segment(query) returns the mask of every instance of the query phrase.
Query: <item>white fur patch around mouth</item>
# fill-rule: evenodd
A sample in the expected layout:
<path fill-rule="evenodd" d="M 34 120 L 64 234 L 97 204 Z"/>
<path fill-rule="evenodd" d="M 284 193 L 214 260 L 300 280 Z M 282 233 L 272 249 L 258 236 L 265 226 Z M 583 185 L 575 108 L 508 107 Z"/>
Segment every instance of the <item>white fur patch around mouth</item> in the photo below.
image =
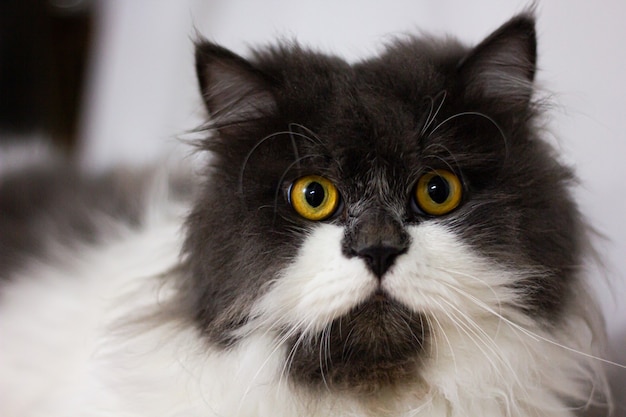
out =
<path fill-rule="evenodd" d="M 436 223 L 425 223 L 408 227 L 412 242 L 407 253 L 399 257 L 382 282 L 382 289 L 392 297 L 414 311 L 437 314 L 443 311 L 447 314 L 458 309 L 471 316 L 492 315 L 493 311 L 499 311 L 505 305 L 519 304 L 519 295 L 509 285 L 524 276 L 522 271 L 513 273 L 482 257 L 444 226 Z"/>
<path fill-rule="evenodd" d="M 257 318 L 249 323 L 256 328 L 286 327 L 293 330 L 308 333 L 319 332 L 334 319 L 347 313 L 377 290 L 379 283 L 360 258 L 347 258 L 342 252 L 341 245 L 344 229 L 338 226 L 327 224 L 320 224 L 314 228 L 304 242 L 296 258 L 272 284 L 270 289 L 256 305 L 251 316 Z"/>
<path fill-rule="evenodd" d="M 413 240 L 407 253 L 399 256 L 380 283 L 367 267 L 364 261 L 357 257 L 348 258 L 343 254 L 341 246 L 344 232 L 343 227 L 327 224 L 317 225 L 306 239 L 296 258 L 271 285 L 270 289 L 253 308 L 252 319 L 243 331 L 245 333 L 253 327 L 257 329 L 287 328 L 295 332 L 313 334 L 322 330 L 335 319 L 344 315 L 382 289 L 386 294 L 417 313 L 435 313 L 452 308 L 470 309 L 465 313 L 483 315 L 490 313 L 484 309 L 498 309 L 502 303 L 514 303 L 517 295 L 505 286 L 513 277 L 481 258 L 444 226 L 434 223 L 407 227 Z"/>

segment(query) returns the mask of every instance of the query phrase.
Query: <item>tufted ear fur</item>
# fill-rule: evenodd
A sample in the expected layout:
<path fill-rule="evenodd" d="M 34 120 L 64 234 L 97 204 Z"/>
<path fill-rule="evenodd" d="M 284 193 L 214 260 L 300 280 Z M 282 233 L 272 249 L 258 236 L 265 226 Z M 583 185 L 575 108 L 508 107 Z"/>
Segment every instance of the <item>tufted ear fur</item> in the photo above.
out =
<path fill-rule="evenodd" d="M 533 84 L 536 68 L 536 38 L 534 18 L 529 13 L 514 18 L 503 25 L 472 50 L 460 63 L 459 70 L 469 98 L 486 99 L 496 100 L 508 110 L 524 109 L 528 106 L 533 92 Z"/>
<path fill-rule="evenodd" d="M 247 60 L 224 48 L 205 40 L 196 43 L 196 70 L 204 102 L 213 122 L 219 130 L 238 123 L 256 119 L 271 111 L 275 106 L 275 102 L 269 88 L 269 84 L 263 74 Z"/>

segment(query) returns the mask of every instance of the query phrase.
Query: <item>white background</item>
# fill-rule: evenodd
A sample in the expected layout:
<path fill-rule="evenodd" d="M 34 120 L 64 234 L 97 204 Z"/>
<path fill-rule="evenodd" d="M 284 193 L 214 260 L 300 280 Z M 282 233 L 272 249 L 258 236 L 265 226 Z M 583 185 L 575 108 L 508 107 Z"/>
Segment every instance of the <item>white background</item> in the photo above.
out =
<path fill-rule="evenodd" d="M 91 64 L 92 70 L 83 126 L 86 141 L 81 153 L 84 164 L 97 170 L 118 163 L 146 163 L 174 147 L 180 134 L 198 125 L 203 109 L 196 89 L 192 42 L 197 32 L 244 55 L 250 46 L 267 43 L 278 36 L 297 39 L 302 43 L 355 60 L 376 53 L 384 42 L 394 35 L 424 31 L 439 34 L 450 33 L 469 43 L 475 43 L 525 7 L 529 2 L 493 0 L 470 1 L 366 0 L 322 0 L 306 2 L 283 0 L 106 0 L 99 3 L 97 45 Z M 597 245 L 605 260 L 607 274 L 595 272 L 593 279 L 598 282 L 610 281 L 611 290 L 598 284 L 607 318 L 614 359 L 626 363 L 626 186 L 626 81 L 626 46 L 626 3 L 617 0 L 589 1 L 545 0 L 537 5 L 539 47 L 539 85 L 552 93 L 554 105 L 549 139 L 563 152 L 564 159 L 575 166 L 582 183 L 578 195 L 581 206 L 593 225 L 607 238 Z M 619 389 L 626 398 L 626 386 Z"/>

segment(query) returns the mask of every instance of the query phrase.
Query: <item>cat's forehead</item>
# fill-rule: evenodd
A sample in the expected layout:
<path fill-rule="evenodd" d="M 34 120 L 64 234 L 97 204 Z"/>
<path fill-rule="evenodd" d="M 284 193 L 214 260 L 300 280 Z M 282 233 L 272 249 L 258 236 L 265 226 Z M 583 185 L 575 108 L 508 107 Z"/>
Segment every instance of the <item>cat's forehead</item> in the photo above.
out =
<path fill-rule="evenodd" d="M 313 170 L 322 170 L 336 178 L 356 186 L 377 183 L 398 182 L 400 179 L 411 182 L 422 164 L 424 155 L 424 146 L 434 140 L 426 136 L 422 128 L 433 111 L 433 99 L 425 98 L 416 104 L 410 105 L 396 98 L 373 92 L 356 80 L 350 97 L 338 96 L 332 106 L 333 111 L 328 111 L 324 118 L 317 114 L 310 118 L 305 115 L 299 118 L 299 124 L 306 129 L 302 133 L 315 140 L 299 140 L 298 145 L 304 155 L 311 154 L 318 156 L 307 161 Z"/>
<path fill-rule="evenodd" d="M 338 58 L 299 49 L 291 49 L 264 56 L 260 65 L 267 71 L 278 73 L 279 87 L 276 93 L 280 112 L 287 123 L 298 125 L 317 140 L 302 144 L 313 152 L 321 153 L 342 164 L 345 171 L 362 172 L 363 165 L 378 166 L 380 171 L 387 166 L 402 167 L 401 161 L 410 161 L 418 156 L 423 146 L 422 139 L 424 126 L 436 112 L 444 97 L 447 87 L 446 64 L 458 61 L 460 54 L 454 54 L 448 51 L 444 59 L 440 50 L 437 54 L 414 42 L 391 47 L 384 55 L 354 64 L 350 64 Z"/>
<path fill-rule="evenodd" d="M 431 98 L 439 94 L 455 75 L 450 73 L 462 57 L 462 50 L 456 44 L 446 45 L 436 49 L 415 40 L 397 43 L 383 54 L 357 63 L 350 63 L 338 57 L 296 47 L 280 47 L 258 52 L 256 65 L 273 80 L 274 92 L 281 110 L 291 116 L 303 116 L 318 120 L 335 121 L 349 126 L 349 121 L 357 121 L 366 128 L 374 122 L 392 122 L 405 111 L 415 112 Z"/>

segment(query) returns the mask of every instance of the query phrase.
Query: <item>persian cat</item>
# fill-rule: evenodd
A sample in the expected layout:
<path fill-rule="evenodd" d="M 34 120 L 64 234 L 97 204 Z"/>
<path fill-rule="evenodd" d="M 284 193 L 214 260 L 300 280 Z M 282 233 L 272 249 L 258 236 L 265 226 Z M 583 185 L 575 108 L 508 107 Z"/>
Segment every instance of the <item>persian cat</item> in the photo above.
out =
<path fill-rule="evenodd" d="M 116 171 L 104 176 L 85 175 L 67 166 L 33 166 L 5 171 L 0 184 L 0 413 L 4 416 L 222 416 L 432 416 L 570 416 L 606 398 L 596 345 L 603 325 L 583 280 L 588 238 L 570 190 L 573 176 L 541 137 L 542 106 L 535 93 L 536 41 L 533 16 L 525 13 L 510 20 L 474 48 L 448 38 L 418 37 L 394 40 L 379 56 L 352 63 L 290 43 L 256 50 L 246 59 L 203 39 L 196 44 L 196 65 L 201 93 L 209 116 L 198 151 L 208 156 L 201 170 Z"/>

